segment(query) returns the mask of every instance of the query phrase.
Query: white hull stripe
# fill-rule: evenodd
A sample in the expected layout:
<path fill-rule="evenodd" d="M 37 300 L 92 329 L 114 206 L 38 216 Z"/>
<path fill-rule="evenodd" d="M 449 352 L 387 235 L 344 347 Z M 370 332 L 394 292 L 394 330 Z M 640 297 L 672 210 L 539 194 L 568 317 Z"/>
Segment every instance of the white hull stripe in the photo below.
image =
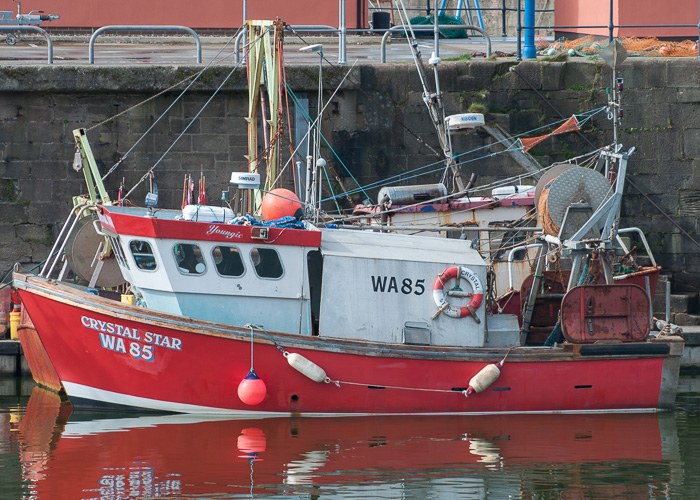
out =
<path fill-rule="evenodd" d="M 179 403 L 139 397 L 95 388 L 88 386 L 64 381 L 63 385 L 69 397 L 79 398 L 117 405 L 129 406 L 142 409 L 149 409 L 172 412 L 208 415 L 222 415 L 248 417 L 282 417 L 291 416 L 290 412 L 278 412 L 247 410 L 237 410 Z M 364 416 L 413 415 L 418 416 L 447 415 L 540 414 L 585 414 L 630 413 L 651 413 L 656 412 L 657 408 L 633 408 L 631 409 L 614 409 L 537 411 L 496 411 L 474 412 L 432 412 L 410 413 L 353 413 L 313 412 L 295 413 L 296 416 L 320 417 L 341 416 Z"/>

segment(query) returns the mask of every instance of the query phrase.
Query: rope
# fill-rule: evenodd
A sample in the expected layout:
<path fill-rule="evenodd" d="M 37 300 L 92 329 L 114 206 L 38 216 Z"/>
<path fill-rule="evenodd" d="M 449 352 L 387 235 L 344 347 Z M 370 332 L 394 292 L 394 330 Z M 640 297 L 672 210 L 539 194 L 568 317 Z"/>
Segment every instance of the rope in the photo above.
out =
<path fill-rule="evenodd" d="M 457 391 L 445 389 L 436 389 L 420 388 L 399 386 L 379 385 L 365 383 L 349 382 L 351 381 L 332 380 L 331 378 L 330 382 L 335 384 L 338 388 L 343 384 L 358 386 L 373 387 L 389 389 L 402 390 L 407 390 L 423 392 L 432 392 L 447 393 L 462 394 L 467 391 Z"/>
<path fill-rule="evenodd" d="M 559 234 L 560 228 L 551 218 L 548 208 L 548 198 L 551 187 L 556 178 L 546 184 L 542 190 L 538 204 L 537 209 L 538 218 L 540 219 L 543 230 L 549 235 L 556 236 Z"/>
<path fill-rule="evenodd" d="M 285 216 L 278 219 L 264 222 L 260 222 L 250 215 L 245 214 L 236 217 L 228 222 L 230 224 L 236 225 L 269 227 L 297 229 L 307 229 L 304 223 L 296 220 L 293 216 Z"/>
<path fill-rule="evenodd" d="M 249 324 L 251 323 L 245 325 L 246 328 L 250 328 L 252 334 L 253 329 L 259 330 L 265 334 L 273 343 L 276 348 L 286 357 L 288 354 L 275 340 L 261 325 L 253 324 Z"/>
<path fill-rule="evenodd" d="M 457 391 L 449 389 L 436 389 L 422 388 L 376 384 L 361 383 L 348 381 L 336 380 L 327 378 L 326 383 L 332 383 L 340 388 L 342 384 L 363 387 L 372 387 L 399 390 L 405 390 L 423 392 L 452 393 L 466 396 L 466 390 L 462 391 Z M 282 353 L 286 359 L 290 354 L 281 346 L 274 339 L 261 325 L 253 324 L 246 324 L 245 327 L 251 329 L 251 340 L 253 329 L 259 330 L 267 336 L 278 350 Z M 504 362 L 511 350 L 509 349 L 502 361 Z"/>

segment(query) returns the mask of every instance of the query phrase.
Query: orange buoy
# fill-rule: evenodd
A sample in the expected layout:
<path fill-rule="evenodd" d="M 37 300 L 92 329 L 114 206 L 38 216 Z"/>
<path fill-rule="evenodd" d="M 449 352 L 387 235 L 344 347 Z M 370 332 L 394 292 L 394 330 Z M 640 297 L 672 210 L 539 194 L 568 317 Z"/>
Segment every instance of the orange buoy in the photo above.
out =
<path fill-rule="evenodd" d="M 245 404 L 253 406 L 262 402 L 266 396 L 266 386 L 263 380 L 259 378 L 255 371 L 251 368 L 250 372 L 247 375 L 240 383 L 237 391 L 239 399 Z"/>
<path fill-rule="evenodd" d="M 268 221 L 280 219 L 280 218 L 290 216 L 300 220 L 303 214 L 302 204 L 296 194 L 287 189 L 281 188 L 277 188 L 272 190 L 262 199 L 261 210 L 264 219 Z"/>

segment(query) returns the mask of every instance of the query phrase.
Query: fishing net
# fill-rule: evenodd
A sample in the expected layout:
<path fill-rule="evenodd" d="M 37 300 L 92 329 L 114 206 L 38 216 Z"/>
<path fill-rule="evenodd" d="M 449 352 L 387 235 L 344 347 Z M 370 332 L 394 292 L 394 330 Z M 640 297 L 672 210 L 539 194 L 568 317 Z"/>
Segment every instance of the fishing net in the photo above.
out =
<path fill-rule="evenodd" d="M 450 29 L 452 30 L 441 30 L 440 33 L 444 38 L 467 38 L 469 33 L 465 30 Z M 438 25 L 464 25 L 461 19 L 451 16 L 442 14 L 438 16 Z M 415 26 L 426 25 L 434 25 L 434 15 L 429 16 L 418 16 L 410 19 L 410 23 Z M 416 36 L 432 36 L 432 34 L 425 31 L 416 32 Z"/>
<path fill-rule="evenodd" d="M 536 145 L 553 136 L 570 132 L 580 130 L 580 125 L 575 115 L 573 115 L 556 129 L 550 133 L 541 136 L 529 138 L 520 138 L 519 140 L 524 151 L 528 151 Z"/>
<path fill-rule="evenodd" d="M 698 41 L 691 40 L 677 41 L 662 41 L 655 37 L 646 38 L 630 37 L 623 37 L 617 39 L 631 56 L 660 57 L 698 57 Z M 608 41 L 596 39 L 593 34 L 572 40 L 568 40 L 564 38 L 551 42 L 541 37 L 536 38 L 535 45 L 538 50 L 548 55 L 552 55 L 558 52 L 567 52 L 571 55 L 589 56 L 598 54 L 608 46 Z"/>

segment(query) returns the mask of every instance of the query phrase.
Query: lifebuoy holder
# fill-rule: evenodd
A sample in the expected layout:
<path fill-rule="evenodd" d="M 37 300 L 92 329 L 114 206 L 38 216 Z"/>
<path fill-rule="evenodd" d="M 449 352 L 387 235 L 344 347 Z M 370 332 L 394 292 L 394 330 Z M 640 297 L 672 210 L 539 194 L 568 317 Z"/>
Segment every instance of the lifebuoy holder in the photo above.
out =
<path fill-rule="evenodd" d="M 484 293 L 482 285 L 477 275 L 467 267 L 460 266 L 458 267 L 451 267 L 442 272 L 435 280 L 433 288 L 433 298 L 438 310 L 431 318 L 434 319 L 443 314 L 453 318 L 462 318 L 470 315 L 478 324 L 480 321 L 476 314 L 476 310 L 480 307 L 483 300 Z M 463 292 L 459 285 L 461 277 L 465 279 L 470 283 L 472 288 L 471 301 L 466 306 L 460 307 L 452 306 L 447 300 L 446 295 L 461 297 L 469 297 L 469 295 Z M 456 286 L 450 290 L 445 291 L 445 286 L 448 281 L 455 278 L 457 279 Z"/>

